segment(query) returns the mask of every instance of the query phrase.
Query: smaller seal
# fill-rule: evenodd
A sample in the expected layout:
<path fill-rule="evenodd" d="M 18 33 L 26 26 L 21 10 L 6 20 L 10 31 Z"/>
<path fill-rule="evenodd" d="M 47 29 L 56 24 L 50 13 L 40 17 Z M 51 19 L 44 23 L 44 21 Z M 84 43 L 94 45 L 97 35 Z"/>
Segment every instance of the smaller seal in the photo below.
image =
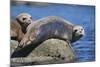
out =
<path fill-rule="evenodd" d="M 11 36 L 11 40 L 16 40 L 20 42 L 22 38 L 26 32 L 26 29 L 29 24 L 32 23 L 32 18 L 30 14 L 26 13 L 23 13 L 19 14 L 16 18 L 16 19 L 11 20 L 11 26 L 10 24 L 11 29 L 10 34 Z"/>
<path fill-rule="evenodd" d="M 32 23 L 32 16 L 30 14 L 26 13 L 23 13 L 19 14 L 16 18 L 16 19 L 21 26 L 22 28 L 23 33 L 26 33 L 26 29 L 28 25 Z"/>
<path fill-rule="evenodd" d="M 19 43 L 24 35 L 23 31 L 22 33 L 21 25 L 15 20 L 11 20 L 11 26 L 10 24 L 11 29 L 10 32 L 11 40 L 17 40 Z"/>

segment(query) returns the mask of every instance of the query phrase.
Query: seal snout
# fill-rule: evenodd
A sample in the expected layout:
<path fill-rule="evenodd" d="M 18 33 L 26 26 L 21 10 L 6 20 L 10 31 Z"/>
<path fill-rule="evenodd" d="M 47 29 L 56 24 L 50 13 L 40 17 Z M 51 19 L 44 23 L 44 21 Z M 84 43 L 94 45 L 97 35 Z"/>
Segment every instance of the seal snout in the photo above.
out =
<path fill-rule="evenodd" d="M 73 33 L 77 36 L 84 36 L 85 34 L 84 28 L 81 26 L 75 26 L 73 30 L 74 30 L 75 33 Z"/>
<path fill-rule="evenodd" d="M 80 31 L 80 36 L 84 36 L 85 35 L 85 31 L 83 27 L 82 27 Z"/>

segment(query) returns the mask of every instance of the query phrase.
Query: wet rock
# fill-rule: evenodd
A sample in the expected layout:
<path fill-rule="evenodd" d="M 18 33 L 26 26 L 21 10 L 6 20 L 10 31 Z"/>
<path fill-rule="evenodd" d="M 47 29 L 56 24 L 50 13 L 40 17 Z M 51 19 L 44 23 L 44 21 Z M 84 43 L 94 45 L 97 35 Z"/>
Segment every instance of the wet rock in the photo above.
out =
<path fill-rule="evenodd" d="M 74 59 L 74 53 L 72 48 L 69 44 L 64 41 L 57 39 L 51 39 L 47 40 L 41 44 L 36 48 L 32 51 L 28 57 L 42 56 L 47 56 L 59 59 L 63 60 L 61 59 L 66 60 L 66 63 L 68 60 L 68 62 L 73 59 Z"/>
<path fill-rule="evenodd" d="M 75 58 L 73 50 L 70 45 L 66 42 L 62 40 L 56 39 L 51 39 L 47 40 L 41 44 L 33 50 L 32 51 L 27 57 L 12 58 L 11 60 L 11 64 L 14 65 L 36 65 L 39 64 L 37 65 L 42 64 L 48 64 L 61 63 L 65 63 L 74 62 Z"/>

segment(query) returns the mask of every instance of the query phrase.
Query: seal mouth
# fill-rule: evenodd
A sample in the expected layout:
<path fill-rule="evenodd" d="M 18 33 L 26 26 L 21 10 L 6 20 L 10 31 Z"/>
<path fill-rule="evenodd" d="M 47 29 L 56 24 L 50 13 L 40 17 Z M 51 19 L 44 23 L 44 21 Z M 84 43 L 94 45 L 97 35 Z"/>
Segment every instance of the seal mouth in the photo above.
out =
<path fill-rule="evenodd" d="M 27 26 L 26 27 L 31 23 L 24 23 L 23 26 Z"/>
<path fill-rule="evenodd" d="M 78 36 L 80 37 L 80 38 L 84 35 L 82 34 Z"/>
<path fill-rule="evenodd" d="M 80 36 L 84 36 L 85 34 L 84 30 L 81 35 L 80 33 Z"/>
<path fill-rule="evenodd" d="M 72 38 L 71 43 L 72 43 L 78 40 L 84 36 L 84 33 L 80 34 L 77 36 L 74 34 L 77 32 L 74 32 Z"/>

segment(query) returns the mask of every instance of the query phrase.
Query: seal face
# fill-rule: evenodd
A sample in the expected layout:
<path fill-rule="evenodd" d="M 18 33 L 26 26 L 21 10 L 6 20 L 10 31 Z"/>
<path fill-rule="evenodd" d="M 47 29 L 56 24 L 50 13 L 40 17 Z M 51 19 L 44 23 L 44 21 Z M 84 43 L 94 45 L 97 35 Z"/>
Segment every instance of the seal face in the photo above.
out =
<path fill-rule="evenodd" d="M 17 19 L 11 20 L 11 30 L 10 35 L 11 33 L 11 38 L 12 40 L 16 40 L 20 41 L 25 33 L 26 33 L 26 29 L 29 24 L 32 23 L 32 18 L 30 14 L 26 13 L 22 13 L 20 14 L 15 18 Z"/>
<path fill-rule="evenodd" d="M 35 21 L 28 26 L 27 29 L 28 30 L 24 37 L 20 43 L 19 46 L 25 46 L 32 43 L 33 44 L 40 43 L 48 39 L 53 38 L 61 39 L 66 41 L 73 42 L 75 42 L 76 41 L 82 37 L 79 37 L 84 35 L 83 31 L 84 33 L 84 30 L 81 26 L 77 26 L 73 24 L 72 24 L 68 21 L 56 16 L 48 16 L 50 17 L 45 17 L 36 21 Z M 82 28 L 83 30 L 81 30 Z M 78 39 L 77 38 L 78 36 Z"/>
<path fill-rule="evenodd" d="M 32 23 L 32 18 L 30 14 L 26 13 L 23 13 L 19 14 L 16 18 L 16 19 L 22 27 L 22 31 L 25 33 L 26 33 L 26 29 L 29 24 Z"/>
<path fill-rule="evenodd" d="M 78 40 L 83 36 L 85 35 L 85 32 L 83 27 L 78 25 L 76 25 L 75 27 L 74 25 L 73 31 L 72 38 L 71 42 L 74 42 Z"/>

